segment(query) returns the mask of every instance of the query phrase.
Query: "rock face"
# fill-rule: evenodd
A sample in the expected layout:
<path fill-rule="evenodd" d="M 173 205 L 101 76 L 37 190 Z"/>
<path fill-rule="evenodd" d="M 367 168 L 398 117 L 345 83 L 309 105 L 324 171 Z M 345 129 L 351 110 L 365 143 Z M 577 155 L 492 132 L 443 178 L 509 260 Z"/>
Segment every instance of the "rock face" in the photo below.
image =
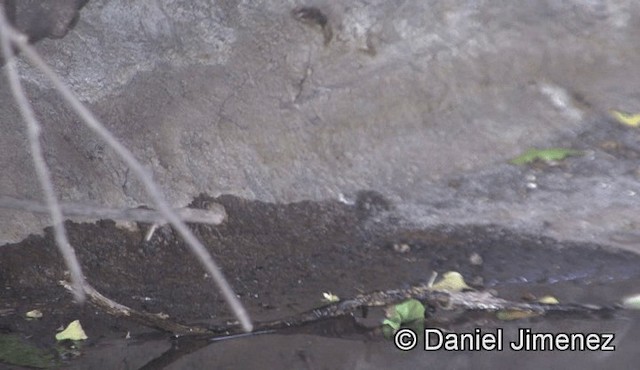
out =
<path fill-rule="evenodd" d="M 39 52 L 118 138 L 152 171 L 173 204 L 181 207 L 202 191 L 214 195 L 227 193 L 258 200 L 285 202 L 345 197 L 349 201 L 360 189 L 373 189 L 394 200 L 407 218 L 419 223 L 488 222 L 542 229 L 566 238 L 608 238 L 609 233 L 630 230 L 640 219 L 633 210 L 638 205 L 634 159 L 628 155 L 614 160 L 597 145 L 607 139 L 602 113 L 613 106 L 628 111 L 640 110 L 637 88 L 640 77 L 640 24 L 631 17 L 640 11 L 640 4 L 632 0 L 511 2 L 507 1 L 406 1 L 399 5 L 386 1 L 317 2 L 313 6 L 327 19 L 325 24 L 291 16 L 296 5 L 275 1 L 255 3 L 243 1 L 175 0 L 143 1 L 101 0 L 85 1 L 5 1 L 18 27 L 37 39 L 66 37 L 59 40 L 43 39 L 36 45 Z M 64 200 L 120 207 L 150 204 L 148 195 L 116 155 L 78 120 L 41 75 L 20 61 L 21 75 L 44 130 L 42 138 L 58 195 Z M 3 78 L 0 84 L 0 170 L 0 194 L 29 199 L 42 197 L 31 166 L 24 126 Z M 557 170 L 543 175 L 501 164 L 533 145 L 582 145 L 593 152 L 570 170 L 573 182 Z M 0 243 L 17 240 L 47 224 L 47 219 L 26 213 L 0 210 Z M 531 191 L 525 176 L 543 176 L 550 184 Z M 619 131 L 619 139 L 639 134 L 634 131 Z M 597 198 L 591 207 L 584 206 L 585 196 Z M 630 219 L 618 219 L 620 207 Z M 583 141 L 584 135 L 603 139 Z"/>

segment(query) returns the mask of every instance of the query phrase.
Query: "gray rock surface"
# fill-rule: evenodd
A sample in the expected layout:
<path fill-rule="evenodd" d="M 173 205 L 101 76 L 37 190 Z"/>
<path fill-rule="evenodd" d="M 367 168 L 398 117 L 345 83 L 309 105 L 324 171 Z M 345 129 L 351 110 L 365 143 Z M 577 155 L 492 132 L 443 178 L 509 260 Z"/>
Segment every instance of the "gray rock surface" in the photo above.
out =
<path fill-rule="evenodd" d="M 640 245 L 638 158 L 613 156 L 597 146 L 605 140 L 628 140 L 627 146 L 637 151 L 638 131 L 623 129 L 605 119 L 606 110 L 613 107 L 631 112 L 640 111 L 638 88 L 640 80 L 640 4 L 632 0 L 568 1 L 402 1 L 327 1 L 314 3 L 327 15 L 333 37 L 326 46 L 321 29 L 295 20 L 290 11 L 301 3 L 273 1 L 253 2 L 165 0 L 138 2 L 119 0 L 92 0 L 82 9 L 76 27 L 60 40 L 43 40 L 36 45 L 40 53 L 107 126 L 152 171 L 173 204 L 183 206 L 201 191 L 215 195 L 227 193 L 272 202 L 291 202 L 306 199 L 354 199 L 358 189 L 374 189 L 397 203 L 399 214 L 420 225 L 444 223 L 497 223 L 567 239 L 591 240 L 632 248 Z M 66 201 L 127 207 L 150 203 L 150 198 L 114 153 L 78 121 L 42 76 L 20 60 L 21 75 L 44 128 L 42 139 L 59 196 Z M 42 198 L 29 157 L 24 126 L 2 76 L 0 84 L 0 170 L 0 194 L 27 199 Z M 588 149 L 588 155 L 562 167 L 539 170 L 505 164 L 530 146 L 568 145 Z M 47 224 L 47 218 L 23 212 L 0 210 L 0 244 L 17 240 Z"/>

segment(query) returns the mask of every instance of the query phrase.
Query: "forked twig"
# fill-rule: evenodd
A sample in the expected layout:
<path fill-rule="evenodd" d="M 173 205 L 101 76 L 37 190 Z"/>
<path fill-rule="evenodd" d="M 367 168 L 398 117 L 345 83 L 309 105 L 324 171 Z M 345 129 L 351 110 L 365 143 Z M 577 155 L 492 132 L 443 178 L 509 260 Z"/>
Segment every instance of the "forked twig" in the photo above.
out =
<path fill-rule="evenodd" d="M 72 109 L 79 115 L 83 122 L 107 143 L 135 173 L 153 199 L 156 207 L 181 236 L 211 276 L 242 326 L 244 330 L 248 332 L 252 330 L 252 324 L 246 311 L 210 254 L 179 217 L 171 209 L 153 180 L 151 175 L 135 158 L 132 153 L 117 140 L 95 117 L 90 111 L 61 80 L 53 70 L 43 61 L 34 48 L 29 45 L 25 37 L 8 25 L 3 15 L 0 27 L 3 43 L 3 49 L 8 65 L 15 66 L 11 60 L 12 53 L 9 41 L 20 50 L 29 62 L 43 73 L 67 102 Z M 62 238 L 59 244 L 73 277 L 75 293 L 81 299 L 84 295 L 84 289 L 82 285 L 82 275 L 71 247 L 66 248 Z M 23 92 L 20 99 L 16 96 L 17 101 L 23 111 L 27 111 L 34 115 Z M 60 209 L 52 212 L 54 226 L 62 227 Z M 20 82 L 14 67 L 8 69 L 11 80 Z M 41 164 L 46 170 L 46 165 L 43 159 Z M 64 236 L 64 228 L 60 234 Z M 49 181 L 48 187 L 53 188 Z M 71 261 L 75 261 L 75 265 Z"/>
<path fill-rule="evenodd" d="M 28 137 L 31 149 L 31 154 L 40 185 L 44 193 L 47 206 L 53 224 L 54 236 L 57 245 L 71 274 L 71 280 L 73 284 L 75 299 L 79 302 L 85 301 L 85 293 L 83 288 L 84 282 L 82 271 L 73 247 L 69 243 L 63 223 L 63 217 L 53 187 L 49 170 L 46 164 L 40 143 L 40 137 L 41 127 L 37 120 L 23 89 L 16 68 L 16 64 L 10 40 L 11 33 L 10 28 L 5 17 L 4 8 L 0 6 L 0 41 L 2 53 L 6 62 L 7 76 L 12 93 L 28 129 Z M 26 42 L 26 37 L 22 35 L 13 35 L 13 36 Z"/>

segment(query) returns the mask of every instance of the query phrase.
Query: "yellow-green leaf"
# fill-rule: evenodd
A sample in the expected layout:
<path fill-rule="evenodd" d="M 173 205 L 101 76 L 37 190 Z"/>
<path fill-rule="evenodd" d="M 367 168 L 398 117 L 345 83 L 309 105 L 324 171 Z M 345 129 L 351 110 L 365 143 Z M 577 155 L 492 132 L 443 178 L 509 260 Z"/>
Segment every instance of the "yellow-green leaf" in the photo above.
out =
<path fill-rule="evenodd" d="M 60 341 L 65 340 L 84 340 L 88 339 L 79 321 L 80 320 L 75 320 L 68 325 L 66 329 L 56 334 L 56 340 Z"/>
<path fill-rule="evenodd" d="M 538 301 L 539 303 L 546 304 L 559 304 L 559 303 L 558 299 L 552 296 L 548 295 L 547 296 L 541 297 Z"/>
<path fill-rule="evenodd" d="M 585 154 L 581 151 L 572 149 L 564 148 L 560 148 L 538 149 L 533 148 L 528 150 L 523 154 L 511 160 L 510 163 L 517 165 L 522 165 L 531 163 L 537 160 L 548 162 L 562 160 L 569 156 L 577 156 Z"/>
<path fill-rule="evenodd" d="M 469 289 L 473 289 L 467 285 L 462 276 L 459 272 L 454 271 L 450 271 L 443 274 L 443 278 L 438 282 L 432 285 L 431 288 L 433 290 L 439 291 L 458 292 Z"/>
<path fill-rule="evenodd" d="M 640 113 L 632 114 L 619 111 L 611 109 L 610 112 L 611 116 L 618 122 L 622 124 L 627 126 L 636 127 L 640 126 Z"/>

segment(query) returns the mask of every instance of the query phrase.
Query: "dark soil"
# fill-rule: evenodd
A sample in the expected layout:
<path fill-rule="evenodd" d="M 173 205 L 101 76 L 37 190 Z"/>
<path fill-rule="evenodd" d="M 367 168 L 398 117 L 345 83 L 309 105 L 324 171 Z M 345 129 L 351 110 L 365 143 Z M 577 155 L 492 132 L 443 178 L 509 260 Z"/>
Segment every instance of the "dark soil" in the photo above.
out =
<path fill-rule="evenodd" d="M 331 292 L 345 298 L 369 291 L 402 287 L 428 280 L 432 272 L 460 271 L 469 283 L 478 287 L 503 287 L 509 284 L 535 284 L 543 286 L 570 281 L 585 285 L 637 279 L 640 275 L 640 257 L 632 253 L 614 251 L 593 245 L 563 243 L 547 238 L 519 234 L 496 227 L 440 227 L 426 230 L 410 229 L 394 216 L 393 205 L 375 192 L 361 192 L 355 205 L 332 202 L 303 202 L 285 205 L 248 201 L 229 195 L 215 199 L 202 195 L 193 201 L 192 207 L 203 207 L 206 202 L 216 201 L 225 206 L 229 218 L 218 227 L 191 225 L 217 261 L 254 320 L 265 321 L 288 316 L 320 306 L 323 292 Z M 66 223 L 69 239 L 75 247 L 88 281 L 105 296 L 133 308 L 153 313 L 163 312 L 178 322 L 223 325 L 234 318 L 200 264 L 169 226 L 157 230 L 150 242 L 143 241 L 148 225 L 142 224 L 134 231 L 118 227 L 110 219 L 94 223 Z M 73 303 L 72 298 L 57 282 L 65 278 L 64 265 L 53 240 L 51 229 L 47 229 L 44 236 L 32 236 L 17 244 L 3 246 L 0 256 L 0 279 L 4 287 L 0 296 L 0 331 L 19 334 L 42 348 L 54 347 L 56 329 L 78 318 L 89 335 L 87 349 L 130 332 L 134 337 L 151 331 L 132 322 L 113 318 L 88 305 L 81 306 Z M 45 316 L 37 321 L 25 321 L 24 313 L 39 308 Z"/>

